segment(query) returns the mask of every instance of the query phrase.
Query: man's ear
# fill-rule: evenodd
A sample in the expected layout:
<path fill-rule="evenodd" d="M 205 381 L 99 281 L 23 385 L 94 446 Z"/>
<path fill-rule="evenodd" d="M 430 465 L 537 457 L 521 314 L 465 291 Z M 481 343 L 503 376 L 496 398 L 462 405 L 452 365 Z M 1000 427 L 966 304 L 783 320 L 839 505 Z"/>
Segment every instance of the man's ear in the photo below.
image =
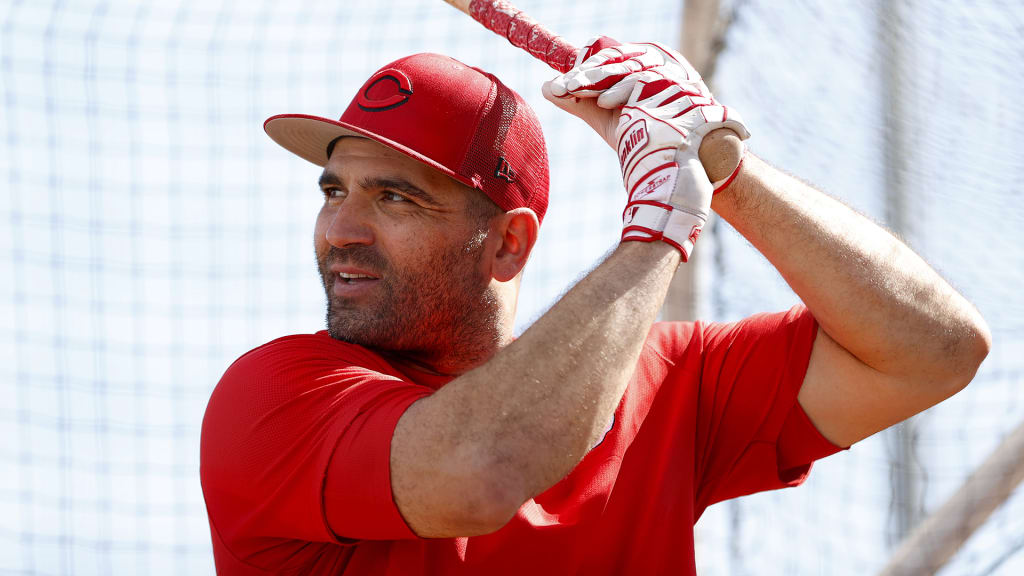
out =
<path fill-rule="evenodd" d="M 497 232 L 501 242 L 494 256 L 492 267 L 492 277 L 501 282 L 506 282 L 515 278 L 523 269 L 536 242 L 539 229 L 539 221 L 534 211 L 528 208 L 517 208 L 503 214 L 497 218 Z"/>

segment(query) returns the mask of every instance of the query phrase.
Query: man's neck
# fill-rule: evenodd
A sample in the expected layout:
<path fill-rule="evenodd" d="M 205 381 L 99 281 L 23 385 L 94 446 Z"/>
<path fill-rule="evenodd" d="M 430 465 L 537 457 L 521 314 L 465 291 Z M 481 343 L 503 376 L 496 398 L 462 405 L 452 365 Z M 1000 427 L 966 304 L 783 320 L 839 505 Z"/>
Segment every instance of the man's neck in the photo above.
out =
<path fill-rule="evenodd" d="M 432 375 L 457 377 L 485 363 L 515 339 L 509 334 L 501 336 L 496 336 L 495 340 L 488 343 L 480 342 L 475 342 L 473 347 L 462 346 L 457 348 L 458 352 L 450 350 L 444 352 L 426 351 L 373 350 L 398 367 L 405 367 Z"/>

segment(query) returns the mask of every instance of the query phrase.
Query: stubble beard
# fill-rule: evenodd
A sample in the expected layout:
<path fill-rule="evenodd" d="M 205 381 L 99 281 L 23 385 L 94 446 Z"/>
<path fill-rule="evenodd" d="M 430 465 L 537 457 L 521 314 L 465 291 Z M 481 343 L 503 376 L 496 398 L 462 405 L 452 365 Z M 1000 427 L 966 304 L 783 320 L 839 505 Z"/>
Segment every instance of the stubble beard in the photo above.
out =
<path fill-rule="evenodd" d="M 408 359 L 427 364 L 439 372 L 455 374 L 463 372 L 487 360 L 502 343 L 501 306 L 487 279 L 480 276 L 477 266 L 483 254 L 482 237 L 478 233 L 467 242 L 453 245 L 416 269 L 406 269 L 397 273 L 373 246 L 357 246 L 341 249 L 334 247 L 317 260 L 327 297 L 326 325 L 332 338 L 377 350 L 395 353 Z M 373 297 L 360 303 L 333 294 L 334 275 L 329 272 L 329 266 L 339 262 L 366 268 L 380 275 Z"/>

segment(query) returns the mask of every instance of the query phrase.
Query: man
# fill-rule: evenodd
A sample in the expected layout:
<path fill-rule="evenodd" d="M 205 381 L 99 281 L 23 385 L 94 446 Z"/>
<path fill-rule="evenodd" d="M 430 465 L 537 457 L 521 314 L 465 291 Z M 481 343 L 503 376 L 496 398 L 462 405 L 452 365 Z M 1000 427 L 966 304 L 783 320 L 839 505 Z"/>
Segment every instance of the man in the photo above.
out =
<path fill-rule="evenodd" d="M 720 500 L 801 483 L 813 462 L 951 396 L 970 381 L 989 348 L 988 329 L 976 310 L 896 238 L 834 200 L 743 152 L 746 129 L 735 112 L 718 104 L 683 57 L 657 44 L 611 45 L 603 39 L 580 51 L 576 68 L 543 86 L 546 98 L 588 122 L 617 151 L 627 191 L 622 244 L 516 340 L 511 336 L 519 281 L 547 207 L 547 157 L 537 120 L 522 99 L 492 76 L 441 55 L 419 54 L 393 62 L 369 78 L 339 121 L 299 115 L 273 116 L 264 126 L 277 143 L 324 168 L 320 181 L 325 200 L 315 225 L 314 244 L 328 300 L 327 331 L 278 339 L 241 356 L 226 372 L 211 399 L 203 425 L 202 476 L 218 571 L 223 574 L 547 574 L 694 573 L 692 527 L 706 507 Z M 773 262 L 806 305 L 729 324 L 654 322 L 676 267 L 687 258 L 712 207 Z M 586 190 L 558 190 L 586 203 Z"/>

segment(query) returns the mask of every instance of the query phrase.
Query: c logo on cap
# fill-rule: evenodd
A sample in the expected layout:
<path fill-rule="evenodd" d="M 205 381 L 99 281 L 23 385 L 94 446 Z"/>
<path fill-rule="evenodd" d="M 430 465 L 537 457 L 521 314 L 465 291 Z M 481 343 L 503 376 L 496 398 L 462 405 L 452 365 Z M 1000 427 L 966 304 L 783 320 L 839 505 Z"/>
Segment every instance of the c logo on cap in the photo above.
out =
<path fill-rule="evenodd" d="M 411 82 L 403 72 L 395 69 L 386 69 L 378 72 L 367 81 L 364 88 L 357 96 L 357 103 L 360 109 L 370 112 L 378 112 L 392 109 L 406 103 L 413 93 Z M 371 99 L 369 92 L 373 87 L 386 80 L 393 82 L 397 91 L 384 98 Z"/>

